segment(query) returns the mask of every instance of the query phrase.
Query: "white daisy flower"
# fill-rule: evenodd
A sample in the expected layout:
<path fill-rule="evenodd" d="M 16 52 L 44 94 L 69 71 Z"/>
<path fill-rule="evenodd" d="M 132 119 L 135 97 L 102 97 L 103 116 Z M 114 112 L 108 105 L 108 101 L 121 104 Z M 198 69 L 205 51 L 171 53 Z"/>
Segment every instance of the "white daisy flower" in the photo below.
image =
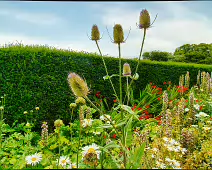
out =
<path fill-rule="evenodd" d="M 156 148 L 151 149 L 155 152 L 157 152 L 159 150 Z"/>
<path fill-rule="evenodd" d="M 210 127 L 203 127 L 204 130 L 207 131 L 211 129 Z"/>
<path fill-rule="evenodd" d="M 83 122 L 82 126 L 85 127 L 92 126 L 92 124 L 93 120 L 91 119 L 84 119 Z"/>
<path fill-rule="evenodd" d="M 100 115 L 100 120 L 106 121 L 107 124 L 110 124 L 111 118 L 111 116 L 106 114 L 105 114 L 101 116 Z M 110 120 L 110 121 L 109 122 L 109 120 Z"/>
<path fill-rule="evenodd" d="M 176 167 L 180 167 L 180 163 L 178 161 L 174 160 L 172 160 L 174 166 Z"/>
<path fill-rule="evenodd" d="M 188 112 L 189 110 L 189 108 L 185 108 L 185 112 Z"/>
<path fill-rule="evenodd" d="M 181 148 L 182 155 L 183 153 L 184 155 L 186 151 L 187 153 L 187 149 L 185 148 Z"/>
<path fill-rule="evenodd" d="M 205 117 L 209 116 L 209 115 L 203 112 L 199 112 L 199 116 L 201 117 Z"/>
<path fill-rule="evenodd" d="M 42 159 L 42 155 L 38 153 L 36 153 L 33 155 L 26 156 L 26 159 L 25 157 L 27 164 L 32 164 L 30 165 L 34 166 L 39 163 L 40 163 L 40 162 Z"/>
<path fill-rule="evenodd" d="M 173 161 L 169 158 L 165 158 L 165 159 L 167 162 L 171 162 Z"/>
<path fill-rule="evenodd" d="M 77 167 L 75 163 L 70 163 L 68 169 L 76 169 Z"/>
<path fill-rule="evenodd" d="M 181 147 L 180 146 L 176 146 L 174 149 L 175 152 L 180 152 L 181 151 Z"/>
<path fill-rule="evenodd" d="M 60 156 L 59 161 L 59 165 L 63 166 L 61 167 L 67 167 L 65 166 L 71 163 L 69 158 L 66 156 Z M 58 163 L 58 158 L 57 161 Z"/>
<path fill-rule="evenodd" d="M 197 125 L 191 125 L 191 127 L 197 128 L 199 126 Z"/>
<path fill-rule="evenodd" d="M 166 142 L 170 141 L 169 140 L 167 137 L 163 137 L 163 140 Z"/>
<path fill-rule="evenodd" d="M 200 106 L 201 105 L 195 104 L 194 107 L 196 110 L 199 110 Z"/>
<path fill-rule="evenodd" d="M 87 154 L 92 153 L 96 154 L 98 159 L 100 159 L 100 155 L 101 151 L 99 150 L 99 146 L 94 143 L 92 145 L 86 146 L 81 149 L 83 150 L 82 153 L 83 157 Z"/>

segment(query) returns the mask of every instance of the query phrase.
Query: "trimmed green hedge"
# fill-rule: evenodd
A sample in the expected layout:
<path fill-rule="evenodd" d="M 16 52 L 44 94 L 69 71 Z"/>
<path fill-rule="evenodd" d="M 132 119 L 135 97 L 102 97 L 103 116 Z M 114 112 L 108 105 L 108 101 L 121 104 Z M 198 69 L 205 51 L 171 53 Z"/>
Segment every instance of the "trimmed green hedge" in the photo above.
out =
<path fill-rule="evenodd" d="M 91 99 L 95 95 L 96 91 L 101 91 L 103 95 L 107 96 L 111 102 L 114 98 L 112 89 L 108 80 L 103 81 L 103 78 L 106 74 L 101 57 L 94 53 L 79 52 L 64 50 L 57 50 L 57 49 L 44 46 L 28 46 L 18 45 L 14 46 L 0 47 L 0 63 L 1 67 L 0 78 L 0 96 L 6 94 L 6 104 L 4 116 L 7 123 L 12 124 L 16 119 L 20 122 L 27 122 L 23 112 L 33 110 L 36 106 L 40 107 L 40 111 L 33 114 L 33 120 L 36 120 L 36 128 L 40 127 L 43 121 L 48 121 L 50 127 L 57 118 L 63 119 L 66 124 L 70 122 L 70 113 L 69 104 L 75 100 L 75 99 L 67 83 L 67 77 L 69 72 L 75 72 L 85 79 L 88 85 L 91 90 L 90 95 Z M 212 72 L 212 65 L 187 64 L 170 62 L 156 62 L 144 60 L 140 64 L 138 71 L 140 78 L 135 82 L 136 87 L 134 93 L 135 98 L 139 96 L 139 90 L 141 90 L 145 87 L 147 83 L 152 82 L 160 86 L 165 81 L 171 81 L 175 84 L 178 84 L 179 76 L 189 71 L 191 76 L 191 83 L 192 85 L 196 83 L 196 77 L 198 70 Z M 110 75 L 119 73 L 118 64 L 118 58 L 105 57 L 105 61 Z M 131 66 L 132 71 L 134 71 L 137 63 L 136 60 L 123 59 L 122 64 L 128 62 Z M 117 93 L 119 93 L 119 84 L 118 77 L 113 77 L 112 80 L 116 89 Z"/>

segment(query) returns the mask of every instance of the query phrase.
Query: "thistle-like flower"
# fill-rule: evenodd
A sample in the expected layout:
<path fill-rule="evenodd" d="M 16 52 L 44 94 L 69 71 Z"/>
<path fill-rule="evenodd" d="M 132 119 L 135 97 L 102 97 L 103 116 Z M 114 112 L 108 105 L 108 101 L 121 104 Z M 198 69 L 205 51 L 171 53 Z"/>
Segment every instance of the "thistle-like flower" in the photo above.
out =
<path fill-rule="evenodd" d="M 45 147 L 48 143 L 48 127 L 47 122 L 43 122 L 42 127 L 41 125 L 42 130 L 41 134 L 42 138 L 42 143 Z"/>
<path fill-rule="evenodd" d="M 75 96 L 80 97 L 86 97 L 88 95 L 89 91 L 89 90 L 86 83 L 78 74 L 74 73 L 70 73 L 68 76 L 68 80 L 67 78 L 70 88 L 71 86 L 71 89 Z"/>
<path fill-rule="evenodd" d="M 146 29 L 150 27 L 150 17 L 149 12 L 145 9 L 141 11 L 139 19 L 139 28 L 142 29 L 142 28 Z"/>
<path fill-rule="evenodd" d="M 123 66 L 123 76 L 128 77 L 126 76 L 131 76 L 131 69 L 129 64 L 127 63 L 126 62 Z"/>
<path fill-rule="evenodd" d="M 81 105 L 85 105 L 86 104 L 86 100 L 82 97 L 79 97 L 75 100 L 76 104 Z"/>
<path fill-rule="evenodd" d="M 96 41 L 100 40 L 100 33 L 97 25 L 93 25 L 91 33 L 91 40 Z"/>
<path fill-rule="evenodd" d="M 58 119 L 54 122 L 54 126 L 56 127 L 60 127 L 64 125 L 62 120 Z"/>
<path fill-rule="evenodd" d="M 157 14 L 153 22 L 151 24 L 150 19 L 150 17 L 149 12 L 145 9 L 143 9 L 140 14 L 139 19 L 139 23 L 138 28 L 141 29 L 147 29 L 151 27 L 155 21 L 157 17 Z"/>
<path fill-rule="evenodd" d="M 119 24 L 115 24 L 114 29 L 113 27 L 114 31 L 113 29 L 114 43 L 118 44 L 123 43 L 124 43 L 124 34 L 122 26 Z"/>

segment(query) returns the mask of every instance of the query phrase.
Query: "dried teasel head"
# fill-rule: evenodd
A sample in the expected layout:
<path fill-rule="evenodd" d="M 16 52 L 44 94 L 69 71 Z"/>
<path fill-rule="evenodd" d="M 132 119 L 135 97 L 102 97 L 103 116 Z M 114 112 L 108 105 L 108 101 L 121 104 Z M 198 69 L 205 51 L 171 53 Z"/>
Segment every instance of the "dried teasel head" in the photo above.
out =
<path fill-rule="evenodd" d="M 128 77 L 126 76 L 131 76 L 131 69 L 129 64 L 127 63 L 126 62 L 123 66 L 123 76 Z"/>
<path fill-rule="evenodd" d="M 114 43 L 118 44 L 123 43 L 124 43 L 124 34 L 122 26 L 119 24 L 115 24 L 114 28 L 112 29 L 114 29 L 113 33 L 114 39 Z"/>
<path fill-rule="evenodd" d="M 150 17 L 149 12 L 145 9 L 141 11 L 139 19 L 139 29 L 143 29 L 144 28 L 145 29 L 149 28 L 151 24 L 150 23 Z"/>
<path fill-rule="evenodd" d="M 74 73 L 70 73 L 68 76 L 68 80 L 67 78 L 70 88 L 71 86 L 71 89 L 75 96 L 80 97 L 86 97 L 88 95 L 89 91 L 88 87 L 86 83 L 78 74 Z"/>
<path fill-rule="evenodd" d="M 91 36 L 91 40 L 96 41 L 100 40 L 100 33 L 97 25 L 93 25 L 92 27 Z"/>

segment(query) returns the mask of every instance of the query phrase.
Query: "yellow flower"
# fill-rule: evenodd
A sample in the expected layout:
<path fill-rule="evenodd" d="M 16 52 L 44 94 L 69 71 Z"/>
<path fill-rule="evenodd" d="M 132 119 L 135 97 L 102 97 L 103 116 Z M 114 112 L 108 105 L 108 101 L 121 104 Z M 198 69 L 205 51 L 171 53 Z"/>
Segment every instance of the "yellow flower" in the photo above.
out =
<path fill-rule="evenodd" d="M 24 111 L 24 114 L 28 114 L 28 112 L 26 111 Z"/>
<path fill-rule="evenodd" d="M 39 107 L 34 108 L 38 111 L 39 109 Z"/>

